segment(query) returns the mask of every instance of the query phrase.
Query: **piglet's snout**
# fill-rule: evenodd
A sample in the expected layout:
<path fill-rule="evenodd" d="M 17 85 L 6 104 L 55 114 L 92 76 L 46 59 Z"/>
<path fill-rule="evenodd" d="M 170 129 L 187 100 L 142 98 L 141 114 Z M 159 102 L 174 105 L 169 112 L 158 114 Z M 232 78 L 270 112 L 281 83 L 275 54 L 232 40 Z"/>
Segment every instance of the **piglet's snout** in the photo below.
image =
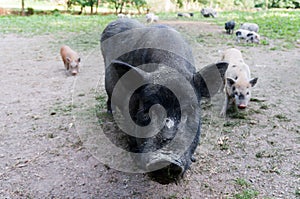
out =
<path fill-rule="evenodd" d="M 70 72 L 72 76 L 73 75 L 74 76 L 78 74 L 78 66 L 71 68 Z"/>

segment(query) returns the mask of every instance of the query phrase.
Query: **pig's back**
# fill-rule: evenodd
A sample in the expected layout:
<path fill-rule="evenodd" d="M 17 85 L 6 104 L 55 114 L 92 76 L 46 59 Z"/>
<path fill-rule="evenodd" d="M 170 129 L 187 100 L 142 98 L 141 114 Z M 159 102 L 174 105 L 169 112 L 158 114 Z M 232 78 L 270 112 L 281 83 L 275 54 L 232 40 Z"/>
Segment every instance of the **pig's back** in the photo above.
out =
<path fill-rule="evenodd" d="M 112 60 L 119 60 L 134 66 L 151 63 L 164 64 L 176 69 L 190 80 L 195 71 L 194 62 L 191 49 L 178 32 L 170 27 L 162 25 L 146 26 L 135 20 L 129 19 L 119 19 L 109 24 L 102 34 L 101 39 L 101 48 L 106 67 L 108 67 Z"/>
<path fill-rule="evenodd" d="M 68 57 L 72 59 L 73 60 L 75 60 L 79 58 L 78 54 L 74 51 L 68 46 L 67 45 L 63 45 L 61 48 L 60 52 L 63 59 L 67 59 L 65 58 Z"/>
<path fill-rule="evenodd" d="M 122 32 L 126 32 L 125 31 L 137 28 L 141 28 L 145 26 L 138 22 L 138 21 L 126 18 L 121 18 L 117 20 L 110 23 L 104 30 L 101 36 L 101 42 L 105 41 L 105 40 Z"/>
<path fill-rule="evenodd" d="M 236 65 L 244 62 L 242 56 L 241 52 L 237 49 L 233 48 L 229 49 L 228 49 L 224 52 L 223 57 L 223 59 L 221 60 L 228 62 L 230 67 L 231 64 L 232 65 Z"/>
<path fill-rule="evenodd" d="M 229 77 L 235 79 L 237 78 L 235 77 L 244 77 L 247 79 L 251 78 L 250 77 L 250 71 L 248 66 L 244 61 L 242 57 L 242 55 L 240 51 L 236 49 L 232 48 L 225 51 L 223 58 L 223 61 L 225 61 L 229 63 L 228 69 L 227 70 L 225 74 L 225 77 Z"/>

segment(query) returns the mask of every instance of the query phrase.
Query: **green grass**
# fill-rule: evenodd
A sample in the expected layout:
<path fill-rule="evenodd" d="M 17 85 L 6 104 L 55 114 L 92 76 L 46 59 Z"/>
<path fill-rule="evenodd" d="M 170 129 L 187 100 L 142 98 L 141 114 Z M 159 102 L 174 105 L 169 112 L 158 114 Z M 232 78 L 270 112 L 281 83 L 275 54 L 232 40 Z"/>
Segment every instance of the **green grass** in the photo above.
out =
<path fill-rule="evenodd" d="M 95 97 L 95 98 L 97 102 L 95 107 L 96 115 L 98 119 L 98 122 L 101 126 L 106 120 L 110 120 L 112 119 L 110 114 L 107 113 L 106 108 L 107 108 L 106 105 L 106 96 L 102 95 L 99 94 L 99 95 Z"/>
<path fill-rule="evenodd" d="M 97 107 L 100 109 L 98 110 L 106 109 L 106 99 L 107 101 L 106 96 L 102 95 L 99 95 L 95 97 L 95 98 L 97 102 Z"/>
<path fill-rule="evenodd" d="M 242 178 L 237 178 L 236 180 L 235 178 L 235 183 L 239 188 L 239 193 L 235 194 L 233 198 L 238 199 L 252 199 L 257 198 L 257 197 L 259 194 L 259 192 L 251 187 L 251 183 L 246 180 Z"/>
<path fill-rule="evenodd" d="M 277 114 L 273 116 L 281 121 L 283 121 L 288 122 L 292 120 L 288 118 L 285 116 L 285 115 L 281 114 Z"/>
<path fill-rule="evenodd" d="M 252 12 L 235 11 L 225 12 L 220 12 L 220 19 L 223 19 L 225 23 L 225 21 L 233 19 L 239 24 L 246 22 L 253 22 L 259 24 L 260 28 L 260 32 L 264 35 L 270 38 L 283 38 L 288 35 L 295 36 L 299 30 L 300 26 L 300 11 L 298 10 L 291 11 L 285 10 L 287 11 L 281 10 L 268 10 L 270 11 Z"/>
<path fill-rule="evenodd" d="M 249 187 L 250 185 L 250 183 L 246 180 L 242 178 L 237 178 L 235 181 L 236 184 L 242 187 Z"/>
<path fill-rule="evenodd" d="M 66 14 L 62 14 L 56 12 L 51 15 L 35 15 L 26 17 L 16 16 L 0 16 L 0 34 L 7 34 L 12 33 L 24 36 L 44 35 L 47 34 L 57 35 L 62 37 L 74 33 L 75 36 L 81 40 L 82 45 L 86 44 L 90 46 L 98 45 L 100 33 L 109 22 L 117 18 L 115 15 L 109 15 L 105 16 L 97 15 L 84 15 L 82 16 Z M 282 41 L 281 47 L 287 49 L 293 48 L 297 42 L 295 41 L 300 39 L 300 11 L 298 10 L 289 11 L 279 10 L 272 10 L 268 11 L 253 12 L 237 11 L 228 11 L 220 12 L 217 18 L 205 18 L 200 15 L 200 12 L 196 12 L 193 18 L 181 18 L 177 19 L 176 14 L 178 13 L 158 13 L 161 20 L 175 20 L 198 21 L 204 21 L 218 24 L 223 29 L 224 23 L 229 20 L 234 19 L 239 27 L 239 23 L 248 22 L 253 22 L 259 24 L 260 28 L 259 34 L 263 37 L 261 45 L 269 45 L 269 39 L 280 39 Z M 92 43 L 89 42 L 93 39 Z"/>
<path fill-rule="evenodd" d="M 34 15 L 26 17 L 18 16 L 4 16 L 0 17 L 0 34 L 16 34 L 27 37 L 30 37 L 38 35 L 52 35 L 55 37 L 54 46 L 60 45 L 64 43 L 71 46 L 76 46 L 76 50 L 85 51 L 99 47 L 100 41 L 100 35 L 103 30 L 110 21 L 116 19 L 116 16 L 112 15 L 102 16 L 98 15 L 88 16 L 78 16 L 66 14 L 57 14 L 55 15 Z"/>
<path fill-rule="evenodd" d="M 246 189 L 241 192 L 242 193 L 235 194 L 234 198 L 237 199 L 252 199 L 257 198 L 257 197 L 259 194 L 259 192 L 255 190 L 251 189 Z"/>
<path fill-rule="evenodd" d="M 237 120 L 227 120 L 223 125 L 223 127 L 232 127 L 239 126 L 241 123 L 241 121 Z"/>
<path fill-rule="evenodd" d="M 61 103 L 56 103 L 52 109 L 50 111 L 50 115 L 62 114 L 63 115 L 69 115 L 71 114 L 73 109 L 76 108 L 77 108 L 77 106 L 72 104 L 64 105 L 59 104 Z"/>
<path fill-rule="evenodd" d="M 283 41 L 282 47 L 288 49 L 293 48 L 295 45 L 297 39 L 300 39 L 300 10 L 270 10 L 266 11 L 253 12 L 247 11 L 224 11 L 218 13 L 218 17 L 214 18 L 205 18 L 200 15 L 200 12 L 195 12 L 193 18 L 179 18 L 180 20 L 191 21 L 204 21 L 216 24 L 220 26 L 224 29 L 224 23 L 230 20 L 235 20 L 236 24 L 236 29 L 241 25 L 239 24 L 246 22 L 250 22 L 257 23 L 260 28 L 259 33 L 261 36 L 261 45 L 269 45 L 268 39 L 273 39 L 271 40 L 279 39 Z M 176 20 L 176 13 L 163 13 L 159 15 L 160 19 L 169 20 Z"/>
<path fill-rule="evenodd" d="M 269 106 L 265 104 L 262 104 L 260 107 L 260 109 L 264 109 L 265 110 L 269 109 Z"/>
<path fill-rule="evenodd" d="M 89 34 L 92 32 L 103 30 L 104 27 L 111 21 L 116 18 L 114 15 L 102 16 L 97 15 L 89 16 L 79 16 L 63 14 L 57 15 L 35 15 L 27 17 L 17 16 L 4 16 L 0 17 L 0 33 L 14 33 L 21 34 L 27 36 L 49 34 L 54 34 L 58 33 L 62 34 L 67 33 L 82 33 Z"/>
<path fill-rule="evenodd" d="M 297 188 L 295 191 L 295 193 L 296 197 L 300 197 L 300 188 Z"/>

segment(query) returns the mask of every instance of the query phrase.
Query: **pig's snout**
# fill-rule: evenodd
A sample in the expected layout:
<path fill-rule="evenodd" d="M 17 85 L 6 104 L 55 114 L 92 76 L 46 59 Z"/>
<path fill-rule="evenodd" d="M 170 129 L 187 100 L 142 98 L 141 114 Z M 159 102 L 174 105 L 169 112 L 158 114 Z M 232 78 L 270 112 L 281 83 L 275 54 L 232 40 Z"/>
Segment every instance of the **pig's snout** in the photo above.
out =
<path fill-rule="evenodd" d="M 178 182 L 176 181 L 183 175 L 184 171 L 184 166 L 179 162 L 175 160 L 173 161 L 165 159 L 161 159 L 151 163 L 147 164 L 147 169 L 150 170 L 155 170 L 151 172 L 150 171 L 149 176 L 154 180 L 162 184 L 166 184 L 174 182 Z M 156 171 L 157 168 L 161 168 L 157 170 Z"/>
<path fill-rule="evenodd" d="M 245 104 L 241 104 L 237 106 L 239 107 L 237 108 L 241 109 L 245 109 L 247 106 Z"/>
<path fill-rule="evenodd" d="M 70 73 L 74 76 L 77 75 L 78 72 L 77 71 L 73 71 Z"/>

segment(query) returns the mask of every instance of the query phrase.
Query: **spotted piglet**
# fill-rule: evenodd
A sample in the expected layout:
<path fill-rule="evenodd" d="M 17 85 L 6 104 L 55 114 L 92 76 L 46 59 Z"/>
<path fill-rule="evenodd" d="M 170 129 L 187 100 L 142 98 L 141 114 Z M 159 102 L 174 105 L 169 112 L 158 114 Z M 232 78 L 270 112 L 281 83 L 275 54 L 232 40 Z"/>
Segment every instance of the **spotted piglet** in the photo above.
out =
<path fill-rule="evenodd" d="M 221 116 L 225 116 L 230 102 L 234 104 L 238 109 L 245 109 L 250 101 L 251 95 L 251 88 L 254 87 L 257 82 L 258 78 L 251 78 L 249 66 L 243 60 L 241 52 L 238 49 L 232 48 L 231 49 L 227 49 L 224 53 L 222 60 L 229 63 L 228 67 L 225 73 L 225 85 L 224 89 L 225 93 L 225 99 L 224 104 L 222 110 L 220 114 Z"/>

